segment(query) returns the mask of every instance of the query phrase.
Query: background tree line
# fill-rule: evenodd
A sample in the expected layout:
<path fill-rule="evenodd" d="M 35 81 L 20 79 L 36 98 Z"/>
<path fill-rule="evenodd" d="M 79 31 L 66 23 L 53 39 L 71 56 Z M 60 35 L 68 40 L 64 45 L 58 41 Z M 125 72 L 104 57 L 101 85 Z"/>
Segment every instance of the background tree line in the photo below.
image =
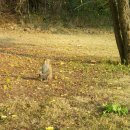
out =
<path fill-rule="evenodd" d="M 1 0 L 0 3 L 0 9 L 1 13 L 7 12 L 11 12 L 13 14 L 17 14 L 17 16 L 19 19 L 23 19 L 26 21 L 29 17 L 31 18 L 36 16 L 40 16 L 44 22 L 57 22 L 57 20 L 59 20 L 65 25 L 67 25 L 69 23 L 73 25 L 80 26 L 80 27 L 85 26 L 95 26 L 110 25 L 111 23 L 110 17 L 109 4 L 108 0 Z"/>

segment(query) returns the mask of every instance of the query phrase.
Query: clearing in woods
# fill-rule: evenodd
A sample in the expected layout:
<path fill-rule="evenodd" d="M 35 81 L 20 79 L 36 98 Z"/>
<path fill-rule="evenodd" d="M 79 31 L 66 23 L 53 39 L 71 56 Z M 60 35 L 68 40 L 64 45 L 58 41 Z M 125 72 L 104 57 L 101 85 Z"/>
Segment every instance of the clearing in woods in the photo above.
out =
<path fill-rule="evenodd" d="M 80 33 L 82 32 L 74 33 L 69 32 L 66 34 L 41 32 L 29 31 L 9 31 L 2 29 L 0 31 L 0 130 L 43 130 L 47 127 L 52 126 L 56 128 L 60 128 L 62 130 L 108 130 L 118 130 L 122 129 L 125 130 L 130 129 L 130 113 L 126 116 L 119 116 L 115 114 L 109 114 L 106 116 L 102 116 L 102 111 L 101 106 L 106 103 L 118 103 L 125 105 L 129 108 L 130 100 L 130 66 L 126 67 L 118 63 L 119 60 L 118 53 L 113 33 L 106 32 L 102 33 Z M 44 81 L 42 82 L 37 79 L 37 72 L 40 66 L 46 58 L 51 59 L 53 68 L 53 80 L 50 82 Z"/>

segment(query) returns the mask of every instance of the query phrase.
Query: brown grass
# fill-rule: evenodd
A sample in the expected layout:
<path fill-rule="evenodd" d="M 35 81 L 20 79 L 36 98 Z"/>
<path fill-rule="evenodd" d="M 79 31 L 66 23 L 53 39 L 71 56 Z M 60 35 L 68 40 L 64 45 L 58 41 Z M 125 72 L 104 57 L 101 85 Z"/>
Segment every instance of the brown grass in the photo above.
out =
<path fill-rule="evenodd" d="M 0 29 L 0 101 L 0 130 L 44 130 L 45 127 L 52 126 L 64 130 L 122 130 L 130 130 L 130 115 L 124 116 L 119 116 L 115 114 L 109 114 L 106 116 L 102 116 L 101 106 L 105 103 L 112 103 L 116 102 L 125 105 L 129 108 L 130 100 L 130 83 L 129 79 L 130 67 L 126 67 L 118 64 L 119 60 L 118 53 L 115 42 L 114 35 L 107 32 L 98 34 L 98 32 L 92 34 L 80 32 L 75 33 L 71 31 L 64 34 L 55 34 L 44 32 L 44 33 L 32 31 L 21 31 L 15 30 L 11 31 Z M 49 58 L 52 60 L 53 72 L 53 80 L 49 82 L 47 81 L 40 82 L 37 77 L 37 71 L 45 58 Z"/>

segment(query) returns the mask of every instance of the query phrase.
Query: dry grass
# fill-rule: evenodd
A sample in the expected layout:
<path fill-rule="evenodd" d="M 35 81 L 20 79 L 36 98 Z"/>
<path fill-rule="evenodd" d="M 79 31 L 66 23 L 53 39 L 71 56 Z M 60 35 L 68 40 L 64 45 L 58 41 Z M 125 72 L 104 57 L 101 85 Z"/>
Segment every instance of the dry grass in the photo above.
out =
<path fill-rule="evenodd" d="M 114 35 L 106 32 L 101 34 L 95 33 L 91 34 L 79 33 L 74 33 L 70 32 L 66 34 L 59 34 L 45 33 L 17 31 L 9 31 L 1 29 L 0 32 L 0 104 L 0 130 L 44 130 L 48 126 L 53 126 L 62 130 L 130 130 L 130 115 L 124 116 L 120 116 L 113 114 L 109 114 L 106 116 L 102 116 L 101 106 L 105 103 L 116 102 L 125 105 L 129 108 L 130 100 L 129 92 L 130 94 L 130 67 L 126 67 L 118 64 L 119 59 L 114 37 Z M 53 79 L 50 83 L 46 81 L 42 82 L 37 79 L 37 71 L 41 64 L 45 58 L 49 58 L 52 60 L 53 72 Z"/>

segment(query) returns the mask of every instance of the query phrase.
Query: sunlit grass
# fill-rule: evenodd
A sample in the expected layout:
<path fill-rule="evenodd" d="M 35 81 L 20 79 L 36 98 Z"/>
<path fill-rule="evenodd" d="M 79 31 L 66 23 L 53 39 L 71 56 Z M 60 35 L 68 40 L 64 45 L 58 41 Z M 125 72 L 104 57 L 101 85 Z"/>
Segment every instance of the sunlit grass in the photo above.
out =
<path fill-rule="evenodd" d="M 11 47 L 0 47 L 1 51 L 0 56 L 1 60 L 0 65 L 0 86 L 0 128 L 1 130 L 18 129 L 37 130 L 54 129 L 84 130 L 87 128 L 93 130 L 98 129 L 100 130 L 111 129 L 115 130 L 120 129 L 128 130 L 130 125 L 129 122 L 130 118 L 129 113 L 130 95 L 129 83 L 130 75 L 129 77 L 130 67 L 119 64 L 119 59 L 117 53 L 117 48 L 115 48 L 114 39 L 110 34 L 98 35 L 87 35 L 82 33 L 75 35 L 68 35 L 36 33 L 26 33 L 24 34 L 20 32 L 4 32 L 6 35 L 0 34 L 0 37 L 6 38 L 7 36 L 13 38 L 14 40 L 8 42 Z M 53 79 L 51 82 L 45 81 L 42 82 L 37 79 L 37 71 L 45 58 L 49 58 L 52 60 L 53 74 Z M 106 105 L 104 112 L 108 116 L 103 116 L 102 104 L 108 104 L 116 101 L 120 106 L 110 105 Z M 125 109 L 121 106 L 125 106 L 128 109 Z"/>

